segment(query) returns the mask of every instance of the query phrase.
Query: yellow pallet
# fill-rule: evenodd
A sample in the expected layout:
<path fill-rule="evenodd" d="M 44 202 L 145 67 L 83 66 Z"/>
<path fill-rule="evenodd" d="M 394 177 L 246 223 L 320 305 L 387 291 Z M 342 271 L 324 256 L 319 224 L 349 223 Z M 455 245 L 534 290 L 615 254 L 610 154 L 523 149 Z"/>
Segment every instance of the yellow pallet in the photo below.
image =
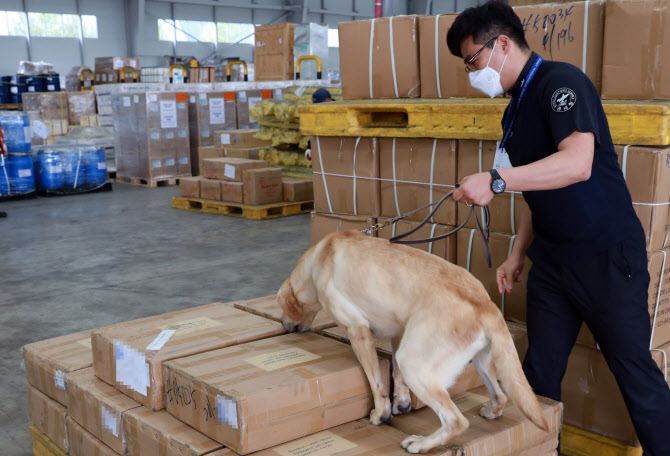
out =
<path fill-rule="evenodd" d="M 61 449 L 43 433 L 32 424 L 29 428 L 32 438 L 32 448 L 34 456 L 65 456 L 68 454 Z"/>
<path fill-rule="evenodd" d="M 264 220 L 312 212 L 314 208 L 314 201 L 296 202 L 287 202 L 255 206 L 197 198 L 179 197 L 173 197 L 173 208 L 219 215 L 224 215 L 255 220 Z"/>
<path fill-rule="evenodd" d="M 509 99 L 387 99 L 338 102 L 308 105 L 300 108 L 300 126 L 302 135 L 428 138 L 498 140 L 502 137 L 501 119 Z M 614 144 L 657 145 L 670 145 L 670 102 L 603 100 Z"/>
<path fill-rule="evenodd" d="M 643 452 L 641 447 L 630 447 L 606 438 L 565 424 L 562 429 L 561 438 L 561 453 L 567 456 L 642 456 Z"/>

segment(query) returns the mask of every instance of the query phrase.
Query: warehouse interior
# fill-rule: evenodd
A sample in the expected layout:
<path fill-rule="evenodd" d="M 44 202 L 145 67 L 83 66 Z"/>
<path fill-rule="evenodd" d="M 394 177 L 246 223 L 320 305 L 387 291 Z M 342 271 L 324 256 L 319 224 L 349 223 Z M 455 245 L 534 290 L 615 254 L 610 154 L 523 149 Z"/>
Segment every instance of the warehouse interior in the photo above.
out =
<path fill-rule="evenodd" d="M 364 324 L 381 386 L 372 386 L 355 331 L 324 308 L 305 332 L 291 333 L 277 294 L 305 253 L 332 233 L 353 230 L 391 247 L 422 250 L 425 260 L 452 264 L 481 283 L 522 362 L 529 347 L 527 288 L 532 262 L 526 257 L 512 291 L 500 294 L 496 274 L 523 237 L 525 198 L 521 189 L 494 190 L 503 137 L 514 124 L 500 123 L 510 100 L 521 103 L 511 88 L 503 91 L 505 61 L 494 56 L 502 32 L 477 46 L 484 59 L 455 57 L 447 46 L 447 33 L 464 10 L 497 3 L 513 8 L 534 59 L 569 63 L 599 97 L 613 139 L 606 152 L 622 189 L 625 185 L 644 234 L 648 276 L 649 350 L 654 366 L 670 388 L 670 83 L 661 68 L 670 65 L 662 24 L 670 20 L 670 2 L 639 0 L 0 0 L 0 310 L 0 380 L 5 396 L 0 405 L 0 453 L 15 456 L 264 456 L 399 455 L 417 452 L 409 441 L 444 424 L 430 403 L 407 388 L 408 405 L 398 403 L 404 395 L 391 339 L 375 332 L 375 321 Z M 584 324 L 567 362 L 560 401 L 535 396 L 546 430 L 510 399 L 498 418 L 487 417 L 488 385 L 469 360 L 447 394 L 470 427 L 426 453 L 435 455 L 614 456 L 651 454 L 649 434 L 641 434 L 596 338 Z M 448 198 L 467 177 L 490 173 L 492 200 L 483 208 Z M 488 97 L 472 83 L 486 66 L 499 78 L 501 90 Z M 567 97 L 566 113 L 585 95 L 563 87 L 548 101 L 555 113 Z M 393 405 L 393 415 L 373 420 L 379 397 Z M 398 247 L 396 236 L 406 234 L 416 245 Z"/>

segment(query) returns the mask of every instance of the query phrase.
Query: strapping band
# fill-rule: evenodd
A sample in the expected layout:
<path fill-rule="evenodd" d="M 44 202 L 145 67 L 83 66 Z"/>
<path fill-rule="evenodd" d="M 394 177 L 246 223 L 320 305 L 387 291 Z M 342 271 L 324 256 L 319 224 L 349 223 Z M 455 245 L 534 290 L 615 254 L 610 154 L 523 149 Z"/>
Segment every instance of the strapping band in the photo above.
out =
<path fill-rule="evenodd" d="M 399 94 L 398 89 L 396 68 L 395 63 L 394 48 L 393 25 L 393 17 L 389 17 L 390 46 L 391 64 L 393 80 L 394 85 L 395 97 L 399 99 Z"/>
<path fill-rule="evenodd" d="M 650 344 L 650 351 L 653 347 L 654 337 L 657 320 L 660 301 L 661 293 L 662 288 L 663 284 L 665 270 L 667 257 L 666 251 L 660 251 L 663 255 L 662 267 L 661 270 L 657 295 L 652 323 L 651 337 Z"/>
<path fill-rule="evenodd" d="M 357 188 L 356 165 L 356 161 L 357 149 L 361 139 L 359 136 L 356 140 L 354 149 L 353 158 L 353 165 L 352 169 L 353 179 L 353 203 L 354 215 L 358 215 L 357 208 Z"/>
<path fill-rule="evenodd" d="M 329 194 L 327 182 L 326 177 L 326 173 L 322 173 L 323 182 L 324 186 L 325 194 L 328 202 L 329 212 L 333 213 L 331 201 Z M 320 138 L 321 137 L 317 136 L 317 151 L 320 165 L 322 170 L 324 165 L 322 158 L 320 143 Z"/>
<path fill-rule="evenodd" d="M 440 73 L 439 54 L 438 50 L 439 48 L 439 21 L 440 13 L 435 18 L 435 58 L 436 80 L 438 98 L 442 98 L 441 85 Z M 481 141 L 480 146 L 481 148 Z"/>
<path fill-rule="evenodd" d="M 371 24 L 370 38 L 369 47 L 369 66 L 368 70 L 369 76 L 368 74 L 369 80 L 369 91 L 370 99 L 374 99 L 373 90 L 373 50 L 374 32 L 376 19 L 372 19 Z"/>

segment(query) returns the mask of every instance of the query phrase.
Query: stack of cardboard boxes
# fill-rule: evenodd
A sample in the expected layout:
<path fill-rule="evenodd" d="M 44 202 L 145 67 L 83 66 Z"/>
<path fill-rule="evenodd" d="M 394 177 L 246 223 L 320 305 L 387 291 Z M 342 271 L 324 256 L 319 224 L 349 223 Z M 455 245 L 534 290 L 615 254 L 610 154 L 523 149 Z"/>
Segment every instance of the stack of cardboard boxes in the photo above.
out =
<path fill-rule="evenodd" d="M 111 83 L 128 82 L 133 82 L 132 79 L 125 80 L 131 76 L 120 73 L 122 69 L 129 67 L 135 70 L 139 81 L 140 73 L 140 62 L 138 58 L 120 57 L 99 57 L 101 58 L 96 58 L 94 63 L 95 83 L 98 85 Z"/>

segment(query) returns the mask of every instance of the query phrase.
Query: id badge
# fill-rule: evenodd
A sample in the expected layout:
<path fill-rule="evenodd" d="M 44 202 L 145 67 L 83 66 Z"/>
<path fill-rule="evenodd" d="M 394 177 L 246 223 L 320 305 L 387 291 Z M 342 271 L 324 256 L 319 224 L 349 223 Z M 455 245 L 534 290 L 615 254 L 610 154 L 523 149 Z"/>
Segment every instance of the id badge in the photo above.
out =
<path fill-rule="evenodd" d="M 493 166 L 493 169 L 502 169 L 511 168 L 512 165 L 509 159 L 509 156 L 505 149 L 500 148 L 500 143 L 499 140 L 496 144 L 496 149 Z"/>

